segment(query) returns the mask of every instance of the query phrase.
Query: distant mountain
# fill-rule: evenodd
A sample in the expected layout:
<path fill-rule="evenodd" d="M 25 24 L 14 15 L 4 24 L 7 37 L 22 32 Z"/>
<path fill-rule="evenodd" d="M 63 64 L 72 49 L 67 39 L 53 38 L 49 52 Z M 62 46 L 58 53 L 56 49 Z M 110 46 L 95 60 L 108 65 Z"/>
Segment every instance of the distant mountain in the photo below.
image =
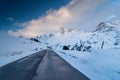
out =
<path fill-rule="evenodd" d="M 86 32 L 72 29 L 69 29 L 61 28 L 60 31 L 55 34 L 46 34 L 42 36 L 38 37 L 38 39 L 42 42 L 47 43 L 47 45 L 52 46 L 54 48 L 58 48 L 62 49 L 64 45 L 65 46 L 68 46 L 70 50 L 78 49 L 74 47 L 76 46 L 77 47 L 81 47 L 80 51 L 85 49 L 83 48 L 90 47 L 94 49 L 109 48 L 120 48 L 120 21 L 118 20 L 112 20 L 114 21 L 109 21 L 103 22 L 96 26 L 94 30 L 90 32 Z"/>
<path fill-rule="evenodd" d="M 113 21 L 109 21 L 100 23 L 96 28 L 95 31 L 98 32 L 103 32 L 113 31 L 117 30 L 115 31 L 120 31 L 120 21 L 119 20 L 115 20 Z"/>

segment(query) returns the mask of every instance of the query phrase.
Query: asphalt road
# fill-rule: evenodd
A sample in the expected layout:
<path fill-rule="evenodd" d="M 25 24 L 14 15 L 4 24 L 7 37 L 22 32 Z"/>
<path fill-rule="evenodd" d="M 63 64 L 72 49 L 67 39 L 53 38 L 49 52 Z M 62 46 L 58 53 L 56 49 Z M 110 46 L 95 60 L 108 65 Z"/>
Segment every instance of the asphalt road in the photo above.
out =
<path fill-rule="evenodd" d="M 32 55 L 26 57 L 14 62 L 4 66 L 0 68 L 0 80 L 90 80 L 87 77 L 74 68 L 68 63 L 55 53 L 54 51 L 50 50 L 44 50 L 42 51 L 41 51 Z"/>

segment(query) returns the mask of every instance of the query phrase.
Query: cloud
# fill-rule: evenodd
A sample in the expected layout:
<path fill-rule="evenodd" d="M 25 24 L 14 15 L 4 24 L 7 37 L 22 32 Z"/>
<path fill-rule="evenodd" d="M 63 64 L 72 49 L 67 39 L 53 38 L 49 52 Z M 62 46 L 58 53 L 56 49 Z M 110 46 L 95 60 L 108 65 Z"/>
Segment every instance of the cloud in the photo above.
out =
<path fill-rule="evenodd" d="M 37 19 L 34 19 L 28 22 L 23 23 L 24 28 L 19 30 L 16 32 L 15 32 L 11 30 L 10 29 L 9 33 L 16 36 L 22 35 L 23 36 L 29 37 L 38 36 L 47 33 L 53 33 L 57 31 L 61 28 L 63 27 L 68 28 L 78 29 L 83 30 L 92 30 L 97 24 L 101 22 L 109 19 L 113 17 L 120 17 L 120 1 L 118 0 L 73 0 L 66 5 L 67 6 L 62 6 L 60 9 L 56 10 L 50 10 L 46 12 L 46 15 L 41 17 Z"/>
<path fill-rule="evenodd" d="M 65 7 L 60 8 L 59 10 L 49 11 L 47 12 L 46 16 L 40 17 L 39 19 L 28 21 L 30 22 L 24 23 L 25 28 L 21 29 L 16 32 L 14 32 L 11 30 L 10 29 L 9 33 L 16 36 L 22 35 L 23 36 L 29 37 L 33 36 L 31 37 L 42 35 L 40 34 L 50 33 L 57 32 L 55 31 L 59 30 L 60 27 L 63 27 L 66 22 L 72 19 L 72 13 Z"/>
<path fill-rule="evenodd" d="M 14 18 L 10 17 L 8 18 L 7 19 L 7 20 L 12 21 L 14 21 Z"/>

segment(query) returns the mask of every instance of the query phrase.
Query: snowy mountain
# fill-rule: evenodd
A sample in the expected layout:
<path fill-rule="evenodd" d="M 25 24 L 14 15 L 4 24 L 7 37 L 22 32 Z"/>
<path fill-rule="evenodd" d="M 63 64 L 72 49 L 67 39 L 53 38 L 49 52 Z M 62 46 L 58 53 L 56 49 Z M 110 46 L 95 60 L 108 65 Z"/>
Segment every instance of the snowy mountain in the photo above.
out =
<path fill-rule="evenodd" d="M 55 47 L 62 49 L 64 45 L 65 46 L 69 47 L 70 50 L 76 50 L 74 49 L 81 51 L 87 51 L 84 49 L 89 48 L 94 49 L 109 48 L 120 48 L 120 23 L 118 20 L 114 20 L 116 21 L 104 22 L 100 23 L 97 27 L 94 28 L 96 29 L 90 32 L 86 32 L 78 30 L 68 29 L 61 28 L 61 30 L 55 34 L 46 34 L 42 36 L 36 38 L 38 39 L 42 42 L 46 43 L 50 46 L 54 48 L 57 48 Z"/>
<path fill-rule="evenodd" d="M 112 21 L 109 22 L 107 21 L 108 22 L 103 22 L 98 25 L 94 31 L 93 30 L 94 35 L 95 36 L 91 37 L 91 41 L 94 40 L 92 41 L 97 41 L 97 42 L 101 41 L 105 43 L 105 48 L 120 48 L 119 43 L 120 45 L 120 21 L 116 20 Z"/>

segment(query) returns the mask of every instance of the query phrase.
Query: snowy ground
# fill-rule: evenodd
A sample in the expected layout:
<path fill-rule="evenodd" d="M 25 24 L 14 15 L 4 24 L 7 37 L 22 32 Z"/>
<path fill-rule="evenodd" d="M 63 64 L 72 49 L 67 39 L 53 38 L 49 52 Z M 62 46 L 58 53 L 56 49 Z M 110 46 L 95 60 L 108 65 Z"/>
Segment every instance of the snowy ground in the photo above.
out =
<path fill-rule="evenodd" d="M 1 36 L 0 43 L 0 67 L 14 61 L 29 55 L 39 51 L 44 48 L 45 50 L 46 48 L 47 47 L 43 44 L 42 44 L 28 40 L 25 38 L 23 38 L 11 36 L 5 33 L 0 33 L 0 38 Z"/>
<path fill-rule="evenodd" d="M 54 50 L 64 59 L 71 64 L 71 65 L 84 74 L 92 80 L 120 80 L 120 54 L 119 55 L 120 49 L 106 49 L 102 50 L 104 49 L 100 50 L 102 49 L 97 50 L 93 50 L 93 52 L 87 52 L 71 51 L 56 50 L 58 49 Z"/>

